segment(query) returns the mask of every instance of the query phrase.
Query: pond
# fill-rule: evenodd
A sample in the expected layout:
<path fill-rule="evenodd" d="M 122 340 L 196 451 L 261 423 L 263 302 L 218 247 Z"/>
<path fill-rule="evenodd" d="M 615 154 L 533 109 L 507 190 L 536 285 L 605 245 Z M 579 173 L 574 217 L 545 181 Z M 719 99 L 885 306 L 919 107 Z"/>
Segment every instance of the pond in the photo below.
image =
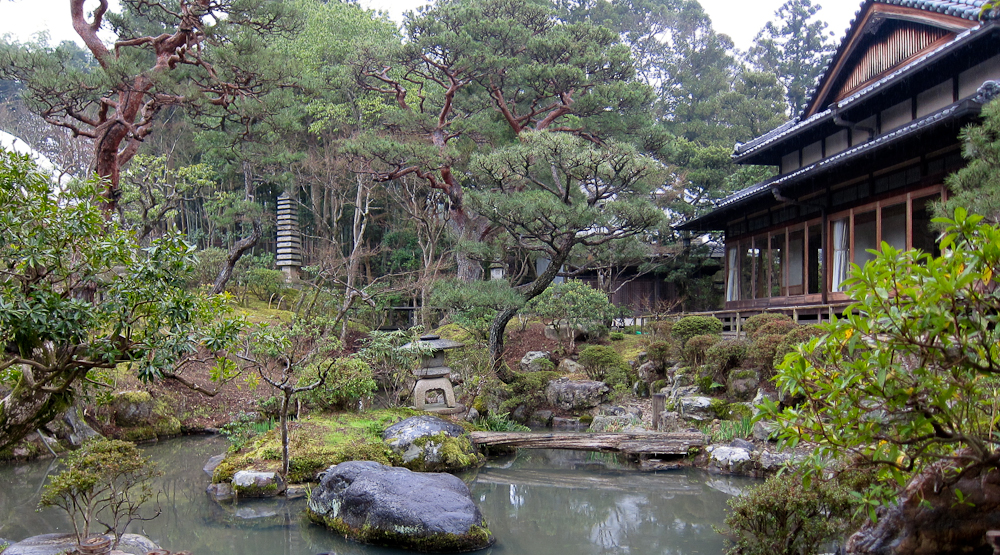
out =
<path fill-rule="evenodd" d="M 613 456 L 577 452 L 522 450 L 517 457 L 495 460 L 465 478 L 497 539 L 496 545 L 479 553 L 486 555 L 517 554 L 576 555 L 618 553 L 666 554 L 718 554 L 724 551 L 724 541 L 711 527 L 723 523 L 727 499 L 753 482 L 748 479 L 712 476 L 694 470 L 644 473 L 619 464 Z M 224 508 L 209 500 L 204 490 L 210 479 L 202 469 L 209 456 L 224 452 L 228 443 L 218 436 L 189 436 L 142 447 L 166 472 L 161 481 L 160 516 L 150 521 L 133 523 L 129 531 L 143 534 L 170 551 L 188 550 L 197 555 L 263 554 L 304 555 L 327 553 L 342 555 L 397 555 L 405 552 L 352 544 L 302 518 L 305 500 L 244 502 Z M 56 510 L 34 511 L 46 476 L 59 470 L 54 460 L 30 463 L 0 466 L 0 538 L 18 540 L 41 533 L 72 531 L 65 516 Z"/>

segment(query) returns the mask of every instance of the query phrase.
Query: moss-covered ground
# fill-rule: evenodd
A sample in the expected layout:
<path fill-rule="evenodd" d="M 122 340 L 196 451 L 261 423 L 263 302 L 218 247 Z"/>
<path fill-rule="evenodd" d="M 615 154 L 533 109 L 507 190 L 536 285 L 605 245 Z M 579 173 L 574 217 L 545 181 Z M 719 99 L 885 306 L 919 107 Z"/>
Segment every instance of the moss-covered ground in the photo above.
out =
<path fill-rule="evenodd" d="M 289 423 L 289 483 L 299 483 L 315 481 L 317 474 L 330 466 L 349 460 L 370 460 L 389 465 L 399 465 L 402 461 L 382 440 L 381 435 L 385 428 L 406 418 L 421 413 L 408 409 L 397 408 L 357 413 L 317 414 Z M 280 430 L 276 428 L 249 442 L 241 450 L 229 453 L 213 473 L 213 483 L 230 481 L 237 470 L 250 469 L 264 471 L 276 471 L 280 470 L 281 454 Z"/>

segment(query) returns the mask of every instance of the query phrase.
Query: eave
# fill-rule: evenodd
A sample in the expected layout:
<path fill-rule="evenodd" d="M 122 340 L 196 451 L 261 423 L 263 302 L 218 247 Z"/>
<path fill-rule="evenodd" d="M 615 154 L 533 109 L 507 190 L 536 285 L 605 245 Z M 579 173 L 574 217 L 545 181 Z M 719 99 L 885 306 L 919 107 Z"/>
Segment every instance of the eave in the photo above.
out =
<path fill-rule="evenodd" d="M 720 201 L 712 212 L 678 225 L 675 229 L 683 231 L 715 231 L 724 229 L 728 222 L 757 209 L 763 204 L 776 205 L 780 203 L 774 199 L 774 191 L 782 192 L 813 180 L 830 177 L 832 173 L 855 165 L 862 160 L 877 157 L 884 152 L 909 140 L 918 138 L 924 134 L 951 126 L 956 128 L 953 142 L 957 142 L 957 127 L 979 115 L 983 105 L 991 99 L 981 94 L 952 104 L 943 109 L 911 122 L 891 132 L 832 156 L 787 174 L 780 175 L 737 192 Z M 841 172 L 846 180 L 857 176 Z"/>

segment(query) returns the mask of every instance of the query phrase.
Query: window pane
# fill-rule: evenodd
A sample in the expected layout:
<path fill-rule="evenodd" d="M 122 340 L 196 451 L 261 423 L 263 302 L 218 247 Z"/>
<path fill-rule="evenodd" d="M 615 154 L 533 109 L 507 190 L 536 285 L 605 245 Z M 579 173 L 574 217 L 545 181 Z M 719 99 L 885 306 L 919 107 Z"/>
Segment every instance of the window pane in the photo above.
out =
<path fill-rule="evenodd" d="M 824 258 L 822 240 L 822 231 L 820 225 L 814 225 L 809 227 L 808 234 L 808 290 L 809 294 L 816 294 L 821 292 L 821 287 L 826 287 L 822 282 L 822 266 Z"/>
<path fill-rule="evenodd" d="M 914 200 L 912 204 L 913 208 L 913 226 L 912 248 L 919 249 L 936 257 L 940 255 L 940 252 L 937 241 L 937 233 L 934 229 L 931 220 L 933 216 L 931 211 L 932 205 L 940 200 L 940 195 L 935 195 Z"/>
<path fill-rule="evenodd" d="M 789 248 L 787 256 L 787 286 L 789 295 L 799 295 L 804 294 L 803 286 L 804 282 L 805 258 L 804 247 L 805 249 L 804 230 L 793 231 L 789 235 Z"/>
<path fill-rule="evenodd" d="M 766 236 L 759 236 L 754 239 L 754 246 L 756 250 L 755 281 L 755 298 L 764 298 L 768 297 L 768 273 L 769 267 L 768 258 L 768 242 Z"/>
<path fill-rule="evenodd" d="M 771 291 L 770 296 L 783 296 L 788 294 L 784 276 L 785 272 L 784 264 L 786 263 L 784 255 L 785 247 L 785 235 L 783 234 L 772 235 L 770 243 L 771 247 L 770 251 L 771 273 Z"/>
<path fill-rule="evenodd" d="M 906 229 L 907 225 L 906 216 L 906 204 L 902 203 L 891 206 L 882 209 L 882 221 L 881 225 L 882 235 L 881 241 L 886 243 L 897 249 L 905 250 L 906 246 Z"/>
<path fill-rule="evenodd" d="M 743 254 L 740 267 L 741 277 L 740 283 L 741 285 L 741 293 L 740 298 L 746 300 L 754 298 L 753 275 L 753 269 L 756 257 L 755 251 L 751 240 L 746 240 L 741 243 L 741 249 Z"/>
<path fill-rule="evenodd" d="M 874 255 L 866 251 L 869 249 L 878 249 L 877 237 L 876 216 L 875 210 L 855 215 L 854 222 L 854 253 L 853 262 L 861 267 L 870 260 L 874 259 Z"/>

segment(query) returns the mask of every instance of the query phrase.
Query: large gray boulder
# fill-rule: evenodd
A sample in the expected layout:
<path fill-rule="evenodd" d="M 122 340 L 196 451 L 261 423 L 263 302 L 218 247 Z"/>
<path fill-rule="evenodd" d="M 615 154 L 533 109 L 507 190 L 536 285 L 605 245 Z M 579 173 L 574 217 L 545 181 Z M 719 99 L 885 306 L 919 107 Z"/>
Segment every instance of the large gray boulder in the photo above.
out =
<path fill-rule="evenodd" d="M 492 545 L 495 540 L 464 482 L 449 473 L 415 473 L 403 468 L 389 467 L 370 461 L 349 461 L 331 467 L 324 473 L 319 486 L 313 490 L 308 502 L 308 514 L 311 519 L 328 527 L 353 541 L 425 552 L 444 552 L 449 553 L 475 551 Z"/>
<path fill-rule="evenodd" d="M 274 497 L 283 494 L 287 488 L 285 482 L 277 472 L 266 472 L 246 470 L 242 470 L 235 473 L 232 480 L 232 491 L 239 497 Z"/>
<path fill-rule="evenodd" d="M 59 555 L 75 549 L 77 545 L 76 535 L 67 533 L 52 533 L 27 538 L 8 547 L 2 554 L 7 555 Z M 160 549 L 157 545 L 144 536 L 133 534 L 124 534 L 116 551 L 136 555 L 144 555 L 150 551 Z"/>
<path fill-rule="evenodd" d="M 587 380 L 573 381 L 566 378 L 561 378 L 550 381 L 546 389 L 546 397 L 549 404 L 568 411 L 579 411 L 586 410 L 596 407 L 605 401 L 610 388 L 604 382 Z"/>
<path fill-rule="evenodd" d="M 563 374 L 584 374 L 586 371 L 585 367 L 581 364 L 571 359 L 562 359 L 557 367 L 557 371 Z"/>
<path fill-rule="evenodd" d="M 682 418 L 689 421 L 694 421 L 698 422 L 711 421 L 717 418 L 714 408 L 712 398 L 701 396 L 687 396 L 680 398 L 677 402 L 677 407 Z"/>
<path fill-rule="evenodd" d="M 478 466 L 482 462 L 475 450 L 464 428 L 447 420 L 432 415 L 421 415 L 408 418 L 387 428 L 383 434 L 383 439 L 390 448 L 403 458 L 403 466 L 416 471 L 455 471 Z"/>
<path fill-rule="evenodd" d="M 154 412 L 153 408 L 154 403 L 151 395 L 145 391 L 121 391 L 114 394 L 114 398 L 111 404 L 114 412 L 114 420 L 117 425 L 125 427 L 138 426 L 148 424 L 152 418 Z"/>
<path fill-rule="evenodd" d="M 547 370 L 552 370 L 553 366 L 548 352 L 540 351 L 531 351 L 526 353 L 519 363 L 520 370 L 523 372 L 537 372 Z"/>
<path fill-rule="evenodd" d="M 709 455 L 709 465 L 708 470 L 717 472 L 728 473 L 743 473 L 751 470 L 754 464 L 752 458 L 752 450 L 744 447 L 740 447 L 729 445 L 714 445 L 707 448 Z"/>
<path fill-rule="evenodd" d="M 82 405 L 75 404 L 71 406 L 61 415 L 46 425 L 46 428 L 57 438 L 73 448 L 78 448 L 86 441 L 93 438 L 100 437 L 100 434 L 96 431 L 86 422 Z"/>

